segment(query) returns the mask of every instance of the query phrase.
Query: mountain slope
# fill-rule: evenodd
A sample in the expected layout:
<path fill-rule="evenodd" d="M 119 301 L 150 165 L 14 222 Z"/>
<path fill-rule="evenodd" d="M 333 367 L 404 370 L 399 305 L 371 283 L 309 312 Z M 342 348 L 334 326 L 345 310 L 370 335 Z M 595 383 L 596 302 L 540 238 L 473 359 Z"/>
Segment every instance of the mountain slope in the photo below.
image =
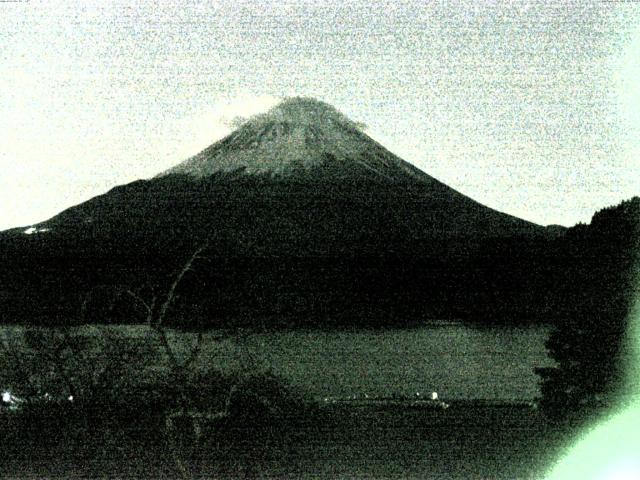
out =
<path fill-rule="evenodd" d="M 41 228 L 88 222 L 118 222 L 125 216 L 148 229 L 155 221 L 164 230 L 174 230 L 178 227 L 190 230 L 204 226 L 221 231 L 244 230 L 242 222 L 251 225 L 259 240 L 280 242 L 282 249 L 272 244 L 268 250 L 291 254 L 342 254 L 351 248 L 358 250 L 355 238 L 371 244 L 373 232 L 389 238 L 389 243 L 375 245 L 375 249 L 407 250 L 402 245 L 403 241 L 465 238 L 472 243 L 481 238 L 520 234 L 543 234 L 541 227 L 486 207 L 443 184 L 390 152 L 359 130 L 357 125 L 328 105 L 311 99 L 293 98 L 285 101 L 268 112 L 251 119 L 230 135 L 187 160 L 151 180 L 117 188 L 105 195 L 74 208 L 43 224 Z M 285 250 L 284 245 L 293 241 L 303 244 L 300 251 Z M 394 244 L 390 243 L 392 238 L 405 240 Z"/>
<path fill-rule="evenodd" d="M 549 236 L 544 228 L 484 206 L 440 182 L 391 153 L 362 132 L 355 124 L 327 104 L 309 99 L 288 99 L 267 113 L 248 120 L 232 134 L 155 178 L 124 185 L 66 211 L 28 230 L 14 230 L 0 234 L 0 252 L 7 266 L 0 278 L 0 304 L 4 296 L 5 319 L 14 315 L 40 316 L 46 321 L 72 314 L 84 293 L 104 284 L 157 285 L 176 268 L 176 263 L 199 245 L 207 243 L 210 262 L 199 279 L 184 296 L 186 304 L 208 303 L 207 315 L 236 317 L 250 314 L 304 317 L 335 315 L 382 315 L 370 313 L 379 309 L 399 315 L 460 315 L 460 298 L 472 276 L 464 262 L 478 255 L 490 240 L 520 238 L 525 242 Z M 208 290 L 192 297 L 204 284 Z M 44 300 L 33 304 L 34 295 Z"/>
<path fill-rule="evenodd" d="M 201 177 L 221 172 L 229 172 L 242 169 L 248 174 L 266 174 L 285 177 L 306 175 L 317 168 L 322 168 L 324 175 L 349 176 L 367 174 L 392 180 L 410 176 L 426 181 L 433 179 L 394 155 L 360 131 L 357 125 L 329 105 L 315 100 L 302 98 L 292 98 L 284 101 L 266 113 L 251 118 L 237 130 L 223 140 L 212 145 L 197 155 L 169 170 L 164 174 L 181 173 Z"/>

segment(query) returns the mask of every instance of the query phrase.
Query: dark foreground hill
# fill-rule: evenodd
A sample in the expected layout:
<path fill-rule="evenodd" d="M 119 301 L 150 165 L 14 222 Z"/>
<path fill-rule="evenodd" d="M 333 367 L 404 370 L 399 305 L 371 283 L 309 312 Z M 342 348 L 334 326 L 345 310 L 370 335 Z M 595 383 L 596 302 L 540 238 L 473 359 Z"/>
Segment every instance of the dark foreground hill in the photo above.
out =
<path fill-rule="evenodd" d="M 232 321 L 252 324 L 258 319 L 287 324 L 335 322 L 362 325 L 420 321 L 427 318 L 464 318 L 488 321 L 519 321 L 537 319 L 545 312 L 544 296 L 550 281 L 543 260 L 549 242 L 563 233 L 561 228 L 545 228 L 483 206 L 405 162 L 368 137 L 355 124 L 327 104 L 307 99 L 289 99 L 265 114 L 249 120 L 229 136 L 158 177 L 125 185 L 70 209 L 41 224 L 0 233 L 0 256 L 4 265 L 0 277 L 0 302 L 2 321 L 64 323 L 77 316 L 90 295 L 96 309 L 91 320 L 139 321 L 139 313 L 122 298 L 114 303 L 107 290 L 117 284 L 147 295 L 167 287 L 172 275 L 195 249 L 207 244 L 205 256 L 183 282 L 175 314 L 176 322 L 215 325 Z"/>

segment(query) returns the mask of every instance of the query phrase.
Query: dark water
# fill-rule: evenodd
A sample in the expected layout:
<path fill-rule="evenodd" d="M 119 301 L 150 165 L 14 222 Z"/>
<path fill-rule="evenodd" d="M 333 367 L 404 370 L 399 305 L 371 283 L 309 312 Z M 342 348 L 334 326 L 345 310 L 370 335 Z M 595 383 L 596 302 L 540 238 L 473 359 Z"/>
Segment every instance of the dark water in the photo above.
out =
<path fill-rule="evenodd" d="M 334 396 L 385 396 L 394 394 L 415 395 L 419 391 L 423 396 L 435 391 L 441 398 L 456 399 L 530 400 L 539 396 L 538 378 L 533 371 L 535 367 L 553 365 L 546 352 L 544 344 L 549 332 L 549 327 L 506 328 L 502 327 L 478 328 L 455 324 L 407 330 L 361 331 L 299 331 L 262 334 L 254 337 L 250 342 L 261 363 L 318 398 Z"/>
<path fill-rule="evenodd" d="M 531 400 L 539 396 L 538 378 L 533 371 L 534 367 L 554 365 L 544 347 L 550 327 L 497 327 L 479 328 L 458 324 L 444 324 L 410 329 L 339 331 L 304 330 L 281 331 L 250 335 L 242 339 L 207 340 L 197 362 L 200 367 L 247 372 L 258 370 L 271 370 L 310 396 L 317 398 L 359 396 L 382 397 L 395 395 L 414 396 L 419 392 L 423 398 L 435 391 L 443 399 Z M 194 340 L 192 334 L 174 333 L 171 341 L 177 350 L 186 349 L 181 354 L 186 355 Z M 120 326 L 116 329 L 130 336 L 149 335 L 148 326 Z M 154 365 L 161 369 L 161 355 L 156 359 L 149 359 L 148 366 L 134 365 L 130 373 L 138 377 Z M 86 335 L 99 336 L 99 327 L 86 327 Z M 20 335 L 20 327 L 9 327 L 7 331 Z"/>

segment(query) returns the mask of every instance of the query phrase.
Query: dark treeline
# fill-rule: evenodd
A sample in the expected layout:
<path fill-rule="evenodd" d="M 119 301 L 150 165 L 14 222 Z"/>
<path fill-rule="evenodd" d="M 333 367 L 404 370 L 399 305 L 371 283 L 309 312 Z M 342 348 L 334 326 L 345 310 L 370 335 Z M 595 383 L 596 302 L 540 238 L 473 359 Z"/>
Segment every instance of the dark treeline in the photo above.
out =
<path fill-rule="evenodd" d="M 640 299 L 640 198 L 636 197 L 617 206 L 604 209 L 594 215 L 590 225 L 578 225 L 568 231 L 558 246 L 556 275 L 557 301 L 553 309 L 557 312 L 556 326 L 547 343 L 550 354 L 558 364 L 556 368 L 541 369 L 543 404 L 546 410 L 556 415 L 575 413 L 581 415 L 621 401 L 630 393 L 629 378 L 625 377 L 629 370 L 630 362 L 637 362 L 631 356 L 632 344 L 638 340 L 632 336 L 636 328 L 631 328 L 633 302 Z"/>
<path fill-rule="evenodd" d="M 434 318 L 474 322 L 515 324 L 537 322 L 551 323 L 571 315 L 591 295 L 583 280 L 593 273 L 602 277 L 604 291 L 616 282 L 621 260 L 629 253 L 628 246 L 609 237 L 625 230 L 614 208 L 597 213 L 590 226 L 580 225 L 567 230 L 537 227 L 501 214 L 485 216 L 486 208 L 462 196 L 452 204 L 451 196 L 438 197 L 436 184 L 429 199 L 420 198 L 418 185 L 387 185 L 359 178 L 351 182 L 341 179 L 332 190 L 312 183 L 283 184 L 273 180 L 239 177 L 238 181 L 214 177 L 195 184 L 184 177 L 172 176 L 150 182 L 134 182 L 65 212 L 48 223 L 52 231 L 28 236 L 19 231 L 5 232 L 0 246 L 3 268 L 0 274 L 0 316 L 4 323 L 67 324 L 75 322 L 138 323 L 144 316 L 124 292 L 127 288 L 146 300 L 167 289 L 176 271 L 195 249 L 207 244 L 206 253 L 180 285 L 171 324 L 185 328 L 203 328 L 242 324 L 262 328 L 300 326 L 378 326 L 419 324 Z M 594 270 L 588 259 L 601 258 L 611 271 Z"/>
<path fill-rule="evenodd" d="M 180 287 L 173 325 L 187 327 L 214 327 L 233 322 L 250 326 L 258 320 L 267 322 L 265 326 L 336 325 L 373 326 L 418 324 L 430 319 L 460 319 L 485 323 L 549 322 L 558 310 L 558 274 L 550 263 L 552 254 L 540 252 L 549 242 L 541 240 L 528 242 L 524 240 L 489 245 L 485 253 L 477 253 L 471 258 L 445 260 L 404 256 L 336 258 L 316 257 L 307 258 L 236 256 L 220 256 L 209 250 L 206 258 L 200 261 Z M 123 323 L 138 323 L 143 312 L 136 312 L 129 297 L 121 294 L 114 296 L 114 286 L 127 287 L 149 300 L 155 291 L 166 289 L 177 265 L 188 252 L 182 251 L 166 257 L 158 255 L 130 258 L 120 256 L 117 264 L 109 258 L 56 257 L 39 259 L 37 265 L 19 272 L 20 283 L 3 307 L 4 320 L 47 324 L 77 321 L 82 303 L 87 302 L 88 321 Z"/>

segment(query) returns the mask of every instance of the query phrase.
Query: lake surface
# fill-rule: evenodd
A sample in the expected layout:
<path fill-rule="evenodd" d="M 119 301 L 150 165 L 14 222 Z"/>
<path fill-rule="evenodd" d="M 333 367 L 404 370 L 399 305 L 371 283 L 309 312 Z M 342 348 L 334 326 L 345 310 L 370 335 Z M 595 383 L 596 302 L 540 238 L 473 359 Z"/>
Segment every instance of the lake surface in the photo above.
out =
<path fill-rule="evenodd" d="M 344 397 L 353 395 L 386 396 L 394 394 L 413 395 L 418 392 L 426 396 L 435 390 L 442 399 L 530 400 L 539 396 L 538 378 L 533 371 L 534 367 L 552 366 L 553 362 L 548 356 L 544 346 L 550 329 L 542 326 L 517 328 L 507 327 L 476 328 L 458 324 L 449 324 L 404 330 L 400 329 L 373 331 L 302 331 L 278 332 L 254 335 L 245 340 L 238 350 L 251 358 L 251 362 L 270 369 L 317 398 L 337 396 Z M 245 364 L 240 368 L 252 368 Z"/>
<path fill-rule="evenodd" d="M 253 334 L 240 338 L 213 339 L 215 332 L 208 333 L 196 364 L 199 369 L 217 369 L 228 372 L 237 371 L 245 373 L 269 370 L 280 376 L 309 396 L 316 398 L 358 396 L 383 397 L 395 395 L 414 396 L 418 391 L 425 398 L 435 391 L 443 399 L 532 400 L 539 396 L 538 378 L 532 369 L 554 365 L 543 346 L 551 329 L 545 326 L 523 327 L 473 327 L 460 324 L 442 324 L 409 329 L 339 331 L 299 330 Z M 114 329 L 127 336 L 148 335 L 157 341 L 155 334 L 146 326 L 87 326 L 80 329 L 88 336 L 99 336 L 104 329 Z M 148 374 L 145 369 L 167 370 L 162 349 L 157 346 L 158 358 L 148 358 L 146 365 L 131 365 L 131 375 L 142 378 Z M 194 341 L 194 334 L 174 333 L 170 337 L 175 348 L 184 358 Z M 20 335 L 22 327 L 3 327 L 5 331 Z"/>

